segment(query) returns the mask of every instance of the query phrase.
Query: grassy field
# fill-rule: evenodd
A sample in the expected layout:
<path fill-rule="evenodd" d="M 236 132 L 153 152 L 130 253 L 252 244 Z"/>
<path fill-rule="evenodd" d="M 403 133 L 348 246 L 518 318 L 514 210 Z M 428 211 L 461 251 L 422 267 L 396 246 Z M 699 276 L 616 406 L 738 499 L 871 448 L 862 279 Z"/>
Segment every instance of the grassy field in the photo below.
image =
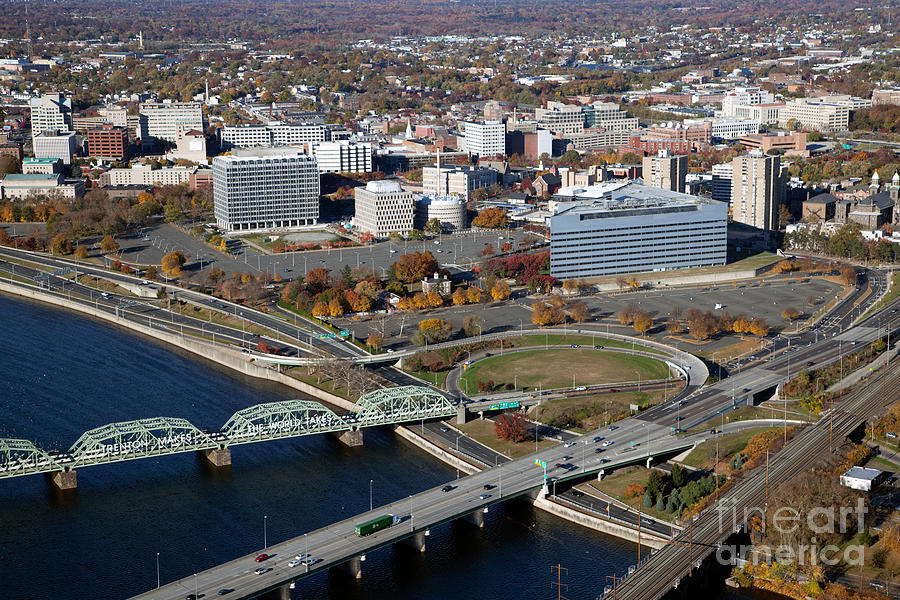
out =
<path fill-rule="evenodd" d="M 557 349 L 553 350 L 529 350 L 492 357 L 475 363 L 459 378 L 462 386 L 476 391 L 478 382 L 493 381 L 496 386 L 515 383 L 521 390 L 552 389 L 571 387 L 574 381 L 574 386 L 603 383 L 657 379 L 664 379 L 669 369 L 664 363 L 647 357 L 600 351 L 592 349 Z"/>
<path fill-rule="evenodd" d="M 713 469 L 717 453 L 717 439 L 718 441 L 718 456 L 719 462 L 725 461 L 745 448 L 749 439 L 755 434 L 774 428 L 768 427 L 760 427 L 723 435 L 717 438 L 711 438 L 693 450 L 682 462 L 686 465 L 708 470 Z"/>
<path fill-rule="evenodd" d="M 615 421 L 629 414 L 629 405 L 636 404 L 643 409 L 661 402 L 666 393 L 665 389 L 652 391 L 629 391 L 578 396 L 550 400 L 543 403 L 535 409 L 534 418 L 543 423 L 551 424 L 579 431 L 589 431 L 607 423 Z M 683 381 L 672 381 L 667 396 L 672 397 L 683 385 Z"/>
<path fill-rule="evenodd" d="M 444 389 L 446 382 L 447 375 L 449 374 L 449 370 L 446 370 L 434 372 L 421 370 L 419 371 L 411 371 L 403 369 L 408 373 L 432 384 L 439 388 Z"/>
<path fill-rule="evenodd" d="M 462 425 L 454 425 L 459 429 L 475 440 L 503 454 L 515 459 L 535 451 L 535 446 L 533 437 L 529 440 L 517 443 L 499 439 L 494 432 L 494 422 L 486 420 L 474 420 Z M 559 443 L 554 440 L 547 440 L 542 438 L 538 444 L 538 449 L 544 449 Z"/>
<path fill-rule="evenodd" d="M 304 233 L 329 234 L 331 237 L 327 240 L 311 240 L 308 242 L 293 242 L 285 238 L 285 236 L 276 236 L 269 234 L 251 234 L 239 237 L 244 239 L 265 249 L 270 252 L 274 252 L 276 247 L 282 247 L 289 245 L 308 243 L 313 243 L 321 245 L 329 241 L 336 242 L 342 239 L 338 236 L 323 230 L 317 230 Z M 279 238 L 273 241 L 274 236 Z"/>
<path fill-rule="evenodd" d="M 115 284 L 108 280 L 92 276 L 93 275 L 78 275 L 78 282 L 83 285 L 103 292 L 113 293 L 125 296 L 135 296 L 131 292 L 124 288 Z"/>

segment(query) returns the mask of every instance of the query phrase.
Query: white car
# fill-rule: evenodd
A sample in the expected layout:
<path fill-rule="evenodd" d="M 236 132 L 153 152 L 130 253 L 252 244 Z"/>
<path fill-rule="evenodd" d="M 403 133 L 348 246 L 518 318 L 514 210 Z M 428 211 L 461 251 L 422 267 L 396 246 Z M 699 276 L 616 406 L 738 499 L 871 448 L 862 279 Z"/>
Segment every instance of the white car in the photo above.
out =
<path fill-rule="evenodd" d="M 584 386 L 579 386 L 573 389 L 575 389 L 575 391 L 586 391 L 588 387 Z"/>
<path fill-rule="evenodd" d="M 291 560 L 288 564 L 288 566 L 292 568 L 298 566 L 302 564 L 302 561 L 300 560 Z"/>
<path fill-rule="evenodd" d="M 605 447 L 607 447 L 613 444 L 613 441 L 611 440 L 606 440 L 602 445 Z"/>
<path fill-rule="evenodd" d="M 300 553 L 295 556 L 295 559 L 299 561 L 310 557 L 311 555 L 307 553 Z"/>
<path fill-rule="evenodd" d="M 568 447 L 567 448 L 575 446 L 575 442 L 568 442 L 564 444 L 564 447 Z"/>

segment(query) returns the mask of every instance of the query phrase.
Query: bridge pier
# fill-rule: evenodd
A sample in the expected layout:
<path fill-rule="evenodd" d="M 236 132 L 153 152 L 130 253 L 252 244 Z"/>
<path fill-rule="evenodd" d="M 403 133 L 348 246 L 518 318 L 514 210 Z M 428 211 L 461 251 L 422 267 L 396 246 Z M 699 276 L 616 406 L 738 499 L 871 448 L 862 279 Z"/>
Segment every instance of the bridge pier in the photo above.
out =
<path fill-rule="evenodd" d="M 226 448 L 216 448 L 208 450 L 201 450 L 197 452 L 202 456 L 214 467 L 222 467 L 232 465 L 231 452 L 229 448 L 225 447 Z"/>
<path fill-rule="evenodd" d="M 465 406 L 459 406 L 457 410 L 457 417 L 456 424 L 461 425 L 466 424 L 468 415 L 468 413 Z"/>
<path fill-rule="evenodd" d="M 462 517 L 461 516 L 461 520 L 472 524 L 480 528 L 484 528 L 484 518 L 483 516 L 486 509 L 479 509 Z"/>
<path fill-rule="evenodd" d="M 56 471 L 51 473 L 47 473 L 48 480 L 60 490 L 63 491 L 77 489 L 77 474 L 75 470 L 70 470 L 66 471 Z"/>
<path fill-rule="evenodd" d="M 259 596 L 259 600 L 291 600 L 290 591 L 290 584 L 286 584 Z"/>
<path fill-rule="evenodd" d="M 425 543 L 425 538 L 428 532 L 426 531 L 416 533 L 410 537 L 404 539 L 397 542 L 395 545 L 402 545 L 407 546 L 424 553 L 426 548 Z"/>
<path fill-rule="evenodd" d="M 361 579 L 362 577 L 361 563 L 363 557 L 354 557 L 345 562 L 330 568 L 330 571 L 337 574 L 349 576 L 356 579 Z"/>
<path fill-rule="evenodd" d="M 645 465 L 647 469 L 650 469 L 652 464 L 653 457 L 649 456 L 648 456 L 646 460 L 646 465 Z"/>
<path fill-rule="evenodd" d="M 602 469 L 597 473 L 597 479 L 598 481 L 602 481 L 602 480 L 605 475 L 605 471 L 606 470 Z"/>
<path fill-rule="evenodd" d="M 363 445 L 363 432 L 360 430 L 347 430 L 338 435 L 338 439 L 349 447 L 357 447 Z"/>

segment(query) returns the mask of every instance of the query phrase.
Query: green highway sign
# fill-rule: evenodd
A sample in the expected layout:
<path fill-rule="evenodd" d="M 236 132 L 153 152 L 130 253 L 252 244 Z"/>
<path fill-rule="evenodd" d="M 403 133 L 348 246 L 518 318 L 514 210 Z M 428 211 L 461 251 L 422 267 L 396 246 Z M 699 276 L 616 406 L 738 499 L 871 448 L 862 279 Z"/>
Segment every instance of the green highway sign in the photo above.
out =
<path fill-rule="evenodd" d="M 349 330 L 341 330 L 339 333 L 340 336 L 345 337 L 349 336 L 350 333 Z"/>
<path fill-rule="evenodd" d="M 521 404 L 517 401 L 507 401 L 489 405 L 488 410 L 497 410 L 511 408 L 519 408 Z"/>
<path fill-rule="evenodd" d="M 317 337 L 320 339 L 333 338 L 335 338 L 337 334 L 333 333 L 329 333 L 325 334 L 321 334 Z"/>

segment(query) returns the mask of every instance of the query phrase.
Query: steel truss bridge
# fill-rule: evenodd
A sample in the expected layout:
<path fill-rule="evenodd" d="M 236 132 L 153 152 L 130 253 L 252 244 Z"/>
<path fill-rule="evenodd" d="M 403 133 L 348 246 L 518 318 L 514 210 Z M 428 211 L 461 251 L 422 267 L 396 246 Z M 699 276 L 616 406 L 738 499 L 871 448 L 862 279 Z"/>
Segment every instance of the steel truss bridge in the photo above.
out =
<path fill-rule="evenodd" d="M 0 479 L 29 475 L 74 470 L 78 468 L 193 451 L 223 450 L 234 445 L 332 432 L 353 431 L 368 427 L 452 416 L 458 411 L 443 395 L 427 387 L 403 386 L 380 389 L 361 396 L 350 413 L 339 415 L 323 404 L 307 400 L 290 400 L 260 404 L 237 411 L 217 432 L 201 430 L 183 418 L 159 417 L 107 424 L 83 433 L 67 452 L 44 450 L 28 440 L 0 438 Z"/>

